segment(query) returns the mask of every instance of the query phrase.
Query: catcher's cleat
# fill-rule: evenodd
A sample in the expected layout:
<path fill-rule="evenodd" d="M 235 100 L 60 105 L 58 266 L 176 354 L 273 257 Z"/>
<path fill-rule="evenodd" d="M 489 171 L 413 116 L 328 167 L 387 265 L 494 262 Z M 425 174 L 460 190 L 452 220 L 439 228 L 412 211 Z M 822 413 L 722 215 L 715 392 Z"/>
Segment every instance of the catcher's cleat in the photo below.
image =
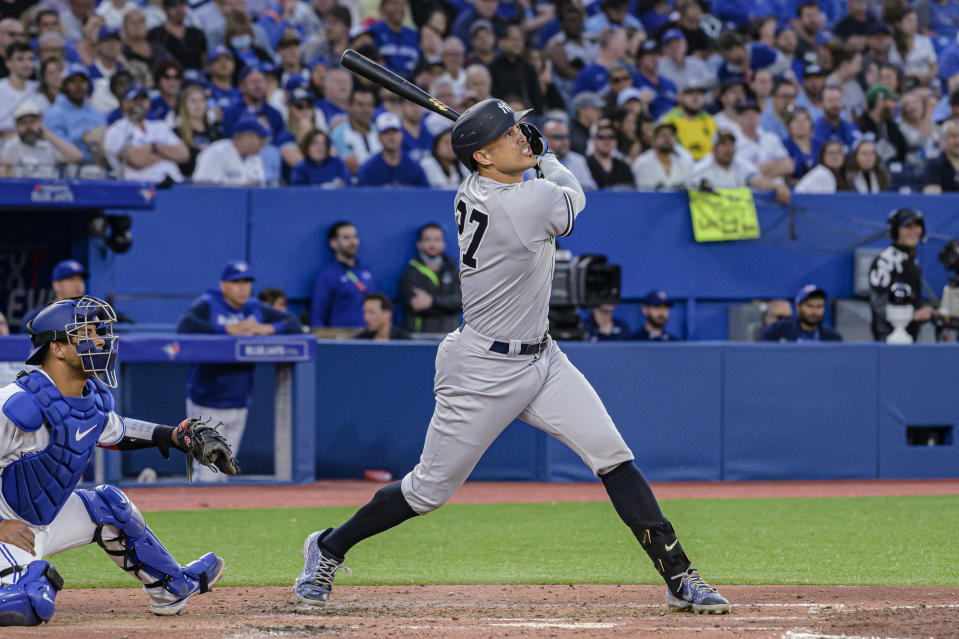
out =
<path fill-rule="evenodd" d="M 179 615 L 190 597 L 207 592 L 212 589 L 212 586 L 222 577 L 225 567 L 225 561 L 212 553 L 207 554 L 183 567 L 183 575 L 175 580 L 182 580 L 189 584 L 189 589 L 186 594 L 171 602 L 162 604 L 151 601 L 151 612 L 157 615 Z"/>
<path fill-rule="evenodd" d="M 724 614 L 729 612 L 730 605 L 727 599 L 720 595 L 716 589 L 704 581 L 699 575 L 698 570 L 690 569 L 671 578 L 673 579 L 681 579 L 678 597 L 667 591 L 666 600 L 669 611 L 692 611 L 698 614 Z"/>
<path fill-rule="evenodd" d="M 297 600 L 301 603 L 311 605 L 320 605 L 328 601 L 332 588 L 332 583 L 336 574 L 340 570 L 344 570 L 347 574 L 352 575 L 351 571 L 338 560 L 325 556 L 318 545 L 319 540 L 333 529 L 329 528 L 323 531 L 317 531 L 308 536 L 304 544 L 302 554 L 305 564 L 293 587 Z"/>

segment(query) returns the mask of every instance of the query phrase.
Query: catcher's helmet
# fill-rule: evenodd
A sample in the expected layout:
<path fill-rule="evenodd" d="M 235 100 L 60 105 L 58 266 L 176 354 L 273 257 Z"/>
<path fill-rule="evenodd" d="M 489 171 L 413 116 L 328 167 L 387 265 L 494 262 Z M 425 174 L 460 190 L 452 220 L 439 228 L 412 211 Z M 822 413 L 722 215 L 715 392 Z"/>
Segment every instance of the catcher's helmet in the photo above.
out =
<path fill-rule="evenodd" d="M 45 353 L 50 343 L 56 341 L 66 341 L 80 358 L 84 371 L 91 373 L 104 384 L 112 388 L 117 386 L 115 367 L 117 355 L 117 337 L 113 332 L 113 325 L 117 320 L 114 310 L 107 302 L 91 296 L 59 300 L 46 306 L 26 326 L 34 348 L 24 363 L 35 365 L 42 364 Z"/>
<path fill-rule="evenodd" d="M 893 243 L 898 240 L 899 229 L 912 223 L 917 222 L 921 225 L 923 230 L 921 240 L 924 241 L 926 237 L 926 228 L 923 216 L 921 212 L 915 209 L 909 208 L 899 208 L 890 212 L 888 216 L 889 233 Z"/>
<path fill-rule="evenodd" d="M 504 101 L 492 97 L 478 103 L 466 110 L 454 124 L 451 135 L 451 145 L 458 159 L 471 171 L 477 170 L 476 164 L 472 157 L 474 152 L 502 135 L 528 115 L 532 109 L 516 112 Z"/>

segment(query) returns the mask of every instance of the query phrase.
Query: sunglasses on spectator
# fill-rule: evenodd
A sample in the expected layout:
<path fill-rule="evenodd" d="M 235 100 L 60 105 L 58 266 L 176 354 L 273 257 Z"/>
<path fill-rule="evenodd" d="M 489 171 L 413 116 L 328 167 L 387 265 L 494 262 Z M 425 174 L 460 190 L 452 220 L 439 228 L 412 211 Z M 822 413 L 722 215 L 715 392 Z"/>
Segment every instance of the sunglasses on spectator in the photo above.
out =
<path fill-rule="evenodd" d="M 292 104 L 293 108 L 302 109 L 310 109 L 312 108 L 312 104 L 310 102 L 306 101 L 301 101 L 303 102 L 299 102 Z"/>
<path fill-rule="evenodd" d="M 161 77 L 164 79 L 177 80 L 181 80 L 182 78 L 183 77 L 178 74 L 166 74 Z"/>
<path fill-rule="evenodd" d="M 596 134 L 595 139 L 600 140 L 616 140 L 616 136 L 613 134 L 600 134 L 602 135 L 597 135 Z"/>
<path fill-rule="evenodd" d="M 620 82 L 631 81 L 631 76 L 627 75 L 623 75 L 619 76 L 610 76 L 609 81 L 612 82 Z"/>

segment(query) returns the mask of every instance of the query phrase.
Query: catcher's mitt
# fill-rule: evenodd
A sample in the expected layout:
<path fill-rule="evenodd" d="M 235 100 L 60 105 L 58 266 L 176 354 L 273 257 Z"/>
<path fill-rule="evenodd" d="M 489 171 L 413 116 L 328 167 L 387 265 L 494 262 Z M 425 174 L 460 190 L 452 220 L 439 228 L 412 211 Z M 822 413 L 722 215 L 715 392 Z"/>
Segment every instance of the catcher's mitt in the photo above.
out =
<path fill-rule="evenodd" d="M 218 430 L 223 422 L 219 422 L 214 426 L 209 425 L 210 419 L 203 421 L 199 418 L 194 417 L 186 419 L 179 424 L 176 429 L 177 440 L 181 449 L 186 453 L 186 474 L 188 481 L 192 483 L 193 460 L 195 460 L 215 472 L 219 471 L 229 475 L 239 474 L 240 470 L 237 460 L 233 457 L 230 445 Z"/>

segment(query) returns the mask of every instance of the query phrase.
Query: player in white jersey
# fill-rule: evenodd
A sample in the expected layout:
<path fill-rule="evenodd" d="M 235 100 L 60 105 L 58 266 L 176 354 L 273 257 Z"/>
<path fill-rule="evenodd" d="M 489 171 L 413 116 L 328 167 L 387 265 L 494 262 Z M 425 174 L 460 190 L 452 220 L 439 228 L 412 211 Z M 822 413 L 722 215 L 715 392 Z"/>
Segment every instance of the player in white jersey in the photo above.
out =
<path fill-rule="evenodd" d="M 359 541 L 442 506 L 460 487 L 491 443 L 517 417 L 559 439 L 577 453 L 602 481 L 617 512 L 632 531 L 667 584 L 668 609 L 722 614 L 729 611 L 729 602 L 699 577 L 623 440 L 593 388 L 549 336 L 547 317 L 553 274 L 556 237 L 569 235 L 586 200 L 578 181 L 547 148 L 545 140 L 536 128 L 522 121 L 529 111 L 515 112 L 503 101 L 489 98 L 471 107 L 456 121 L 451 142 L 460 160 L 473 171 L 456 194 L 454 208 L 459 233 L 460 267 L 465 323 L 445 338 L 438 349 L 434 387 L 436 402 L 419 464 L 401 480 L 384 487 L 344 525 L 309 534 L 302 549 L 305 565 L 294 586 L 295 597 L 304 604 L 326 603 L 346 552 Z M 523 181 L 524 171 L 537 166 L 545 178 Z"/>

